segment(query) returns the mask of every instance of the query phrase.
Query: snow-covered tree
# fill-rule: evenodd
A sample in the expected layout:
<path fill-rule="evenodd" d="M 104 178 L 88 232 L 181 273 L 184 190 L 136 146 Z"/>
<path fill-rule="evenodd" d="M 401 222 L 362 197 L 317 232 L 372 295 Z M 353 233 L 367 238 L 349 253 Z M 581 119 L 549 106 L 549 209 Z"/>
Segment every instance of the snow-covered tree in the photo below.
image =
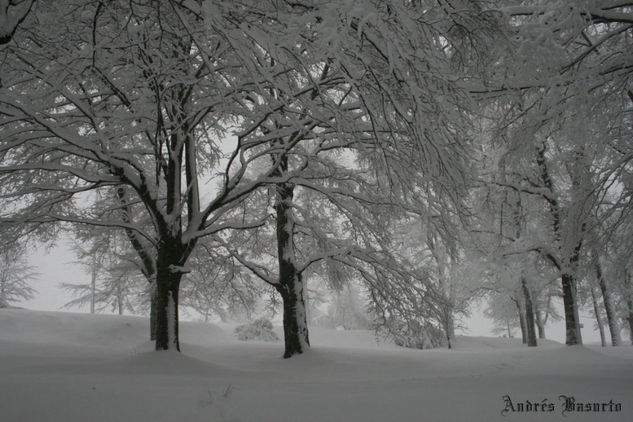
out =
<path fill-rule="evenodd" d="M 0 0 L 0 45 L 8 43 L 20 24 L 26 17 L 36 0 Z"/>
<path fill-rule="evenodd" d="M 26 257 L 26 247 L 18 242 L 13 242 L 6 244 L 3 242 L 0 246 L 0 308 L 7 307 L 13 304 L 33 298 L 36 292 L 29 284 L 37 274 L 34 270 L 34 267 L 29 264 Z"/>
<path fill-rule="evenodd" d="M 120 316 L 125 312 L 135 313 L 138 303 L 143 302 L 142 297 L 147 294 L 146 282 L 135 261 L 135 257 L 123 233 L 106 230 L 102 228 L 88 227 L 82 234 L 84 242 L 75 241 L 74 250 L 79 262 L 90 276 L 90 283 L 73 283 L 68 281 L 60 283 L 61 287 L 72 294 L 75 298 L 63 306 L 68 307 L 83 306 L 89 304 L 91 313 L 107 310 L 117 312 Z"/>
<path fill-rule="evenodd" d="M 632 127 L 625 111 L 631 104 L 630 84 L 632 75 L 630 67 L 624 64 L 630 57 L 631 44 L 630 27 L 632 14 L 629 2 L 594 1 L 580 2 L 515 1 L 490 3 L 490 8 L 505 18 L 516 49 L 511 61 L 500 60 L 496 71 L 491 73 L 488 87 L 478 92 L 498 101 L 502 98 L 510 99 L 503 111 L 502 127 L 509 130 L 507 136 L 498 131 L 497 136 L 507 138 L 513 146 L 510 152 L 515 158 L 532 156 L 532 171 L 514 165 L 508 168 L 520 174 L 518 179 L 510 182 L 516 190 L 545 202 L 548 213 L 547 220 L 553 236 L 549 244 L 531 245 L 560 272 L 567 330 L 566 344 L 581 344 L 576 295 L 579 267 L 592 234 L 610 213 L 623 206 L 629 196 L 628 192 L 613 190 L 613 183 L 628 167 L 626 134 Z M 602 228 L 599 236 L 604 240 L 611 229 Z M 608 196 L 614 196 L 614 201 L 603 201 Z"/>
<path fill-rule="evenodd" d="M 260 221 L 238 221 L 232 212 L 236 205 L 255 190 L 271 183 L 278 187 L 277 217 L 291 222 L 288 199 L 292 197 L 288 153 L 303 141 L 311 141 L 320 123 L 332 133 L 318 132 L 325 142 L 320 148 L 327 150 L 350 142 L 337 134 L 338 108 L 359 121 L 363 114 L 354 111 L 359 105 L 359 94 L 349 96 L 345 89 L 356 88 L 350 81 L 362 81 L 365 101 L 370 94 L 387 88 L 368 84 L 368 77 L 359 79 L 356 71 L 368 67 L 355 52 L 356 46 L 345 45 L 356 68 L 339 66 L 336 75 L 327 71 L 332 52 L 322 37 L 306 57 L 298 40 L 320 22 L 322 32 L 334 28 L 349 41 L 370 34 L 359 30 L 359 8 L 350 9 L 347 23 L 332 4 L 325 5 L 328 19 L 322 21 L 317 10 L 288 4 L 255 10 L 221 2 L 183 3 L 173 1 L 121 2 L 67 2 L 59 4 L 38 3 L 38 13 L 29 14 L 6 48 L 8 59 L 2 63 L 4 82 L 1 95 L 3 158 L 4 197 L 15 199 L 2 216 L 5 221 L 36 223 L 61 222 L 126 229 L 136 249 L 156 262 L 157 349 L 178 348 L 177 307 L 180 283 L 189 257 L 200 238 L 226 230 L 260 225 Z M 118 197 L 111 207 L 142 218 L 105 218 L 82 205 L 85 191 L 115 189 Z M 270 159 L 253 178 L 245 177 L 248 169 L 263 156 Z M 292 245 L 284 241 L 293 225 L 282 223 L 279 247 Z M 354 142 L 383 142 L 365 126 L 366 139 L 353 138 Z M 236 130 L 234 141 L 219 145 L 218 140 L 230 129 Z M 276 17 L 281 12 L 298 19 L 288 26 Z M 200 186 L 201 173 L 210 174 L 212 183 L 206 187 Z M 383 37 L 376 46 L 381 53 L 388 48 Z M 373 126 L 376 130 L 380 109 L 374 108 Z M 388 61 L 378 56 L 383 72 L 388 71 Z M 398 103 L 392 102 L 392 117 L 396 115 Z M 290 258 L 292 253 L 281 252 L 280 259 Z M 322 121 L 321 111 L 329 111 Z"/>

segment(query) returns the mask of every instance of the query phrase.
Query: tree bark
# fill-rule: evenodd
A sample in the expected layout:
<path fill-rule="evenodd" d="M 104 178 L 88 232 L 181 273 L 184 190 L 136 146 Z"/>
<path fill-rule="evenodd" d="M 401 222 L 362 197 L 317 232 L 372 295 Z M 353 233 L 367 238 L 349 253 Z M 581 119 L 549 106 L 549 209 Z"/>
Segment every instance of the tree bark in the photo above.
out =
<path fill-rule="evenodd" d="M 285 348 L 283 358 L 289 358 L 294 355 L 304 353 L 309 347 L 309 341 L 304 300 L 303 300 L 301 276 L 299 274 L 294 283 L 294 288 L 289 285 L 280 286 L 278 290 L 282 297 L 283 303 L 283 314 L 284 344 Z"/>
<path fill-rule="evenodd" d="M 155 350 L 167 350 L 174 349 L 180 352 L 179 337 L 179 331 L 178 302 L 179 282 L 180 274 L 161 277 L 159 272 L 159 278 L 164 279 L 158 282 L 157 287 L 156 322 L 156 331 Z"/>
<path fill-rule="evenodd" d="M 527 282 L 525 278 L 521 276 L 521 281 L 525 302 L 525 310 L 527 330 L 527 343 L 529 347 L 536 347 L 537 343 L 535 325 L 535 321 L 533 305 L 531 294 L 527 286 Z"/>
<path fill-rule="evenodd" d="M 4 276 L 3 276 L 1 277 L 0 278 L 0 308 L 4 307 L 8 307 L 8 301 L 6 291 L 6 282 Z"/>
<path fill-rule="evenodd" d="M 632 346 L 633 344 L 633 289 L 631 283 L 631 277 L 630 273 L 627 268 L 624 275 L 625 299 L 627 305 L 628 313 L 627 319 L 629 326 L 629 336 Z"/>
<path fill-rule="evenodd" d="M 598 327 L 601 340 L 601 346 L 604 347 L 606 346 L 606 339 L 602 319 L 600 316 L 600 311 L 594 288 L 590 287 L 593 307 L 596 320 Z"/>
<path fill-rule="evenodd" d="M 527 339 L 526 324 L 525 315 L 521 305 L 519 301 L 514 299 L 513 300 L 517 308 L 517 310 L 519 321 L 520 331 L 521 329 L 522 344 L 527 344 Z"/>
<path fill-rule="evenodd" d="M 603 275 L 601 266 L 599 261 L 596 260 L 595 264 L 596 274 L 602 295 L 611 337 L 612 346 L 619 346 L 621 343 L 620 330 L 616 313 L 614 308 L 610 290 L 608 288 L 606 280 Z"/>
<path fill-rule="evenodd" d="M 156 329 L 155 350 L 169 350 L 174 349 L 180 352 L 179 337 L 179 326 L 178 303 L 180 282 L 182 277 L 182 272 L 177 268 L 173 268 L 180 266 L 181 254 L 175 241 L 163 241 L 161 246 L 158 251 L 158 265 L 156 277 Z"/>
<path fill-rule="evenodd" d="M 453 315 L 450 307 L 445 308 L 445 314 L 444 318 L 445 322 L 445 330 L 447 341 L 448 349 L 452 349 L 454 345 L 455 331 L 455 325 Z"/>
<path fill-rule="evenodd" d="M 562 279 L 562 285 L 564 308 L 566 331 L 566 345 L 575 345 L 582 344 L 582 340 L 580 328 L 576 294 L 576 282 L 575 277 L 568 273 L 563 273 L 561 277 Z"/>
<path fill-rule="evenodd" d="M 96 289 L 97 269 L 97 265 L 96 252 L 93 252 L 92 261 L 91 284 L 91 294 L 90 311 L 91 315 L 95 313 L 95 303 Z"/>
<path fill-rule="evenodd" d="M 277 197 L 275 205 L 276 217 L 276 229 L 278 252 L 279 280 L 276 288 L 283 300 L 283 317 L 285 350 L 283 357 L 289 358 L 296 354 L 304 353 L 309 347 L 309 341 L 306 310 L 304 299 L 304 287 L 302 277 L 296 266 L 293 236 L 294 228 L 294 219 L 292 205 L 294 186 L 288 182 L 276 185 Z"/>
<path fill-rule="evenodd" d="M 156 283 L 155 281 L 150 284 L 151 291 L 150 302 L 150 341 L 156 341 L 157 323 L 157 316 L 156 318 L 157 310 L 157 294 Z"/>
<path fill-rule="evenodd" d="M 544 319 L 541 312 L 537 310 L 535 313 L 536 319 L 536 323 L 538 331 L 538 338 L 542 340 L 547 338 L 546 337 L 545 328 L 545 324 Z"/>

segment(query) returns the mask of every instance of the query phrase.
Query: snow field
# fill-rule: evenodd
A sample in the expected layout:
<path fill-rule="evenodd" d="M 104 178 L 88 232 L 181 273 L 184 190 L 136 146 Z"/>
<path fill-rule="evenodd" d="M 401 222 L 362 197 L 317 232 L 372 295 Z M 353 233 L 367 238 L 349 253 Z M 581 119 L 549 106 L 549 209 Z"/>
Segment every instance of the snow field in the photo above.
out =
<path fill-rule="evenodd" d="M 152 351 L 153 344 L 147 341 L 148 322 L 144 318 L 3 309 L 0 313 L 0 420 L 8 422 L 189 421 L 279 422 L 292 421 L 528 421 L 633 421 L 633 347 L 605 348 L 567 347 L 554 342 L 546 342 L 537 349 L 524 347 L 514 339 L 467 337 L 458 338 L 457 350 L 409 350 L 376 341 L 372 333 L 365 331 L 338 331 L 312 328 L 311 335 L 312 350 L 307 354 L 283 360 L 283 343 L 241 342 L 233 338 L 231 326 L 181 322 L 182 353 Z M 614 401 L 622 404 L 622 411 L 615 413 L 561 413 L 559 395 L 573 396 L 579 401 Z M 557 406 L 552 413 L 502 413 L 505 394 L 515 402 L 548 400 Z"/>

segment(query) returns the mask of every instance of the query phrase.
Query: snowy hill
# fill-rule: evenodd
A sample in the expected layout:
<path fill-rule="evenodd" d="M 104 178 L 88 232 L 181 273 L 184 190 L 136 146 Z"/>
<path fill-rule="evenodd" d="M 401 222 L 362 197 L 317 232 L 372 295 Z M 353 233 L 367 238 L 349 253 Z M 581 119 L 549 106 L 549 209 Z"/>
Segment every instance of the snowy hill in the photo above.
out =
<path fill-rule="evenodd" d="M 508 420 L 633 421 L 633 347 L 599 348 L 568 347 L 548 341 L 538 348 L 527 349 L 513 339 L 467 337 L 459 338 L 456 350 L 408 350 L 377 342 L 370 331 L 311 330 L 312 352 L 286 361 L 280 358 L 283 351 L 281 343 L 240 342 L 233 338 L 231 328 L 199 323 L 182 322 L 182 354 L 171 352 L 152 353 L 152 344 L 147 341 L 147 320 L 141 318 L 3 309 L 0 314 L 0 420 L 8 422 L 53 421 L 73 422 L 86 421 L 254 421 L 475 421 Z M 622 404 L 620 412 L 568 412 L 563 417 L 561 395 L 573 397 L 579 402 Z M 526 414 L 527 401 L 546 405 Z M 512 400 L 513 413 L 504 396 Z"/>

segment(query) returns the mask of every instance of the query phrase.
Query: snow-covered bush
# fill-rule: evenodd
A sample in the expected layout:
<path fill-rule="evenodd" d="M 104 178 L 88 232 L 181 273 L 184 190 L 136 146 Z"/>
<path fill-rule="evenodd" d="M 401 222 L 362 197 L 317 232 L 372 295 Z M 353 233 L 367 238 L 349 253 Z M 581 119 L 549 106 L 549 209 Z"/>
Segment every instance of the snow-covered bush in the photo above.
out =
<path fill-rule="evenodd" d="M 256 340 L 263 341 L 279 341 L 279 338 L 273 330 L 273 326 L 271 321 L 265 318 L 260 318 L 250 323 L 238 326 L 234 332 L 238 339 L 244 341 Z"/>
<path fill-rule="evenodd" d="M 409 318 L 403 320 L 403 315 L 392 316 L 385 318 L 376 318 L 374 322 L 374 329 L 377 335 L 382 338 L 391 340 L 397 345 L 403 347 L 419 349 L 426 349 L 446 346 L 446 337 L 442 329 L 427 320 L 420 318 L 417 319 L 405 314 L 404 316 Z"/>

